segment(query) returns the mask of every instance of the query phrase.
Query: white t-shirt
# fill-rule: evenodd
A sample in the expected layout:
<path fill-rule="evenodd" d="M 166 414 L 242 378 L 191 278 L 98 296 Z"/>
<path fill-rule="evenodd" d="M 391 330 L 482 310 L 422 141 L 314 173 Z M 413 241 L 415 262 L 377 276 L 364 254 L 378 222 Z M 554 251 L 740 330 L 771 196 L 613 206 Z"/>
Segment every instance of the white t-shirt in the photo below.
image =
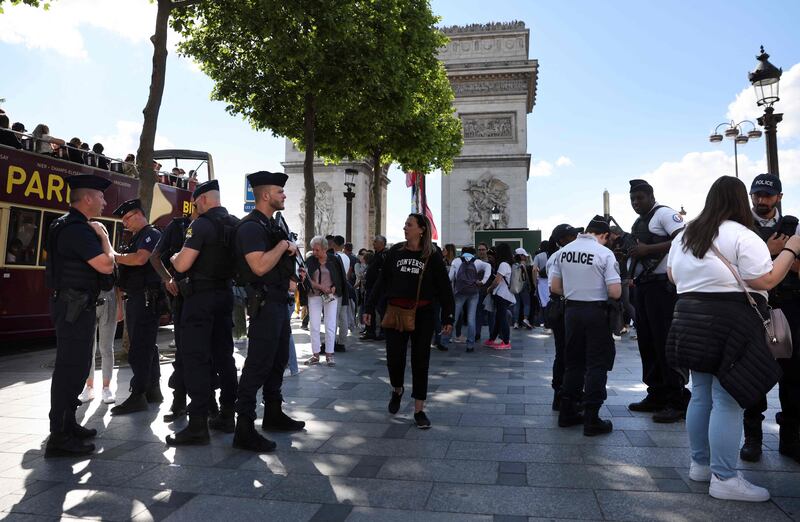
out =
<path fill-rule="evenodd" d="M 343 252 L 337 252 L 336 255 L 340 258 L 342 262 L 344 267 L 344 271 L 345 279 L 347 278 L 347 275 L 349 271 L 350 265 L 350 261 L 351 263 L 349 256 Z"/>
<path fill-rule="evenodd" d="M 664 206 L 656 210 L 648 226 L 650 232 L 659 236 L 671 237 L 673 233 L 683 228 L 685 224 L 682 216 L 674 210 L 668 207 Z M 652 272 L 654 274 L 665 274 L 667 269 L 667 257 L 666 255 Z M 642 272 L 643 268 L 641 264 L 637 264 L 636 272 L 633 276 L 637 276 Z M 629 259 L 629 267 L 630 268 L 633 259 Z"/>
<path fill-rule="evenodd" d="M 724 263 L 710 250 L 700 260 L 689 251 L 685 251 L 682 243 L 684 232 L 680 232 L 674 241 L 668 257 L 668 265 L 671 270 L 679 294 L 690 292 L 742 292 L 741 287 Z M 744 281 L 756 279 L 771 271 L 773 263 L 765 242 L 751 230 L 736 222 L 724 221 L 719 228 L 718 234 L 713 243 L 738 272 Z M 748 287 L 750 292 L 757 292 L 767 298 L 767 292 L 754 290 Z"/>
<path fill-rule="evenodd" d="M 507 262 L 501 262 L 498 267 L 497 273 L 503 276 L 499 284 L 494 288 L 493 294 L 498 296 L 512 303 L 516 303 L 516 299 L 509 289 L 508 284 L 510 280 L 512 272 L 511 267 Z"/>
<path fill-rule="evenodd" d="M 481 278 L 481 284 L 485 284 L 491 275 L 491 265 L 475 257 L 474 260 L 475 267 L 477 272 Z M 455 282 L 458 271 L 462 263 L 461 257 L 457 257 L 453 261 L 449 269 L 449 278 L 451 282 Z"/>

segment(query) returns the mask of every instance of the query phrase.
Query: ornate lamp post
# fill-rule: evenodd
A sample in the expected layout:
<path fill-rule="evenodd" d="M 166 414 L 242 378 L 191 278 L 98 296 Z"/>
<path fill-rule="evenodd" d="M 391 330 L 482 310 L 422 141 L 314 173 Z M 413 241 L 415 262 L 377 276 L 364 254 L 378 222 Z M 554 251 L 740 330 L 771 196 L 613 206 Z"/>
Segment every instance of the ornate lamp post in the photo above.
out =
<path fill-rule="evenodd" d="M 768 61 L 769 56 L 761 45 L 759 56 L 756 57 L 759 62 L 754 71 L 748 74 L 749 80 L 754 88 L 758 106 L 765 106 L 764 115 L 758 118 L 758 123 L 764 127 L 767 156 L 768 173 L 779 176 L 777 141 L 776 136 L 777 124 L 782 121 L 783 114 L 775 114 L 773 104 L 780 100 L 779 95 L 779 82 L 783 70 L 776 67 Z"/>
<path fill-rule="evenodd" d="M 493 228 L 497 230 L 501 217 L 501 212 L 499 208 L 495 205 L 494 205 L 491 210 L 491 220 L 493 224 Z"/>
<path fill-rule="evenodd" d="M 755 124 L 749 120 L 744 120 L 736 124 L 734 121 L 720 123 L 709 137 L 709 141 L 713 143 L 718 143 L 723 141 L 723 135 L 718 133 L 721 126 L 728 125 L 724 132 L 724 137 L 733 139 L 735 160 L 735 169 L 736 177 L 739 178 L 738 169 L 738 145 L 745 144 L 751 139 L 755 140 L 761 137 L 762 132 L 756 129 Z M 748 123 L 754 128 L 745 135 L 741 126 L 745 123 Z"/>
<path fill-rule="evenodd" d="M 352 201 L 355 196 L 355 192 L 351 189 L 355 186 L 354 178 L 358 173 L 357 169 L 347 168 L 345 171 L 345 184 L 346 190 L 343 195 L 346 199 L 346 242 L 352 242 Z"/>

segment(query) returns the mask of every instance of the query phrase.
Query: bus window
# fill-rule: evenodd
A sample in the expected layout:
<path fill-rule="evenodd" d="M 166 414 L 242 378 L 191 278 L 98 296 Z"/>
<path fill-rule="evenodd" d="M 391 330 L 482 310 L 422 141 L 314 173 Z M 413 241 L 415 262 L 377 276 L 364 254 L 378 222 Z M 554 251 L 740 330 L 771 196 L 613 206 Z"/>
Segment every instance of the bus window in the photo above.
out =
<path fill-rule="evenodd" d="M 38 264 L 41 266 L 45 266 L 47 258 L 47 241 L 49 234 L 50 227 L 53 221 L 62 215 L 62 214 L 50 212 L 45 212 L 43 219 L 43 227 L 42 240 Z"/>
<path fill-rule="evenodd" d="M 41 211 L 12 207 L 10 213 L 5 263 L 9 265 L 22 265 L 32 266 L 36 265 Z"/>

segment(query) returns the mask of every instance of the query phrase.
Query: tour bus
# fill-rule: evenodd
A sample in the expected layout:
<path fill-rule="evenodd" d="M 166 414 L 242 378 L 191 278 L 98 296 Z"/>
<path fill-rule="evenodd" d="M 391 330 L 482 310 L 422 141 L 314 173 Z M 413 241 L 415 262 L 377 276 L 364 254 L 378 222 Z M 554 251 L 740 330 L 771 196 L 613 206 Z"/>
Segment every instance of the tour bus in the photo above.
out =
<path fill-rule="evenodd" d="M 71 162 L 61 158 L 0 145 L 0 346 L 8 347 L 10 342 L 22 341 L 54 336 L 54 331 L 49 314 L 49 292 L 45 285 L 44 269 L 47 256 L 46 246 L 47 232 L 52 221 L 67 212 L 69 190 L 64 178 L 78 174 L 93 174 L 109 178 L 113 183 L 105 192 L 106 206 L 99 220 L 105 224 L 115 248 L 120 245 L 123 235 L 122 221 L 111 214 L 124 201 L 138 197 L 139 179 L 124 173 L 131 172 L 132 165 L 112 160 L 109 170 Z M 191 211 L 191 190 L 196 182 L 213 179 L 213 162 L 209 153 L 186 150 L 164 150 L 154 152 L 154 160 L 163 163 L 162 171 L 167 171 L 183 162 L 198 174 L 192 181 L 169 179 L 167 172 L 159 175 L 161 181 L 154 186 L 149 222 L 163 229 L 172 218 Z"/>

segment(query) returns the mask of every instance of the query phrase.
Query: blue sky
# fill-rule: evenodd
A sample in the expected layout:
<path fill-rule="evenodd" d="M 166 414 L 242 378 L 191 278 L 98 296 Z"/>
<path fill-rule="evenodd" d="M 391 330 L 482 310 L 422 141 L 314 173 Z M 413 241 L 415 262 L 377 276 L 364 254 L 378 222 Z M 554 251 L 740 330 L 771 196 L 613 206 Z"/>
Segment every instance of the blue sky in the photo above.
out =
<path fill-rule="evenodd" d="M 747 80 L 760 44 L 765 45 L 773 63 L 785 70 L 778 110 L 786 114 L 778 131 L 786 211 L 800 212 L 800 45 L 796 21 L 800 19 L 800 1 L 747 2 L 741 1 L 604 2 L 568 1 L 563 2 L 436 0 L 431 5 L 445 25 L 521 20 L 531 29 L 530 57 L 540 61 L 537 103 L 528 119 L 528 150 L 533 159 L 528 191 L 528 227 L 548 230 L 563 220 L 580 226 L 602 210 L 602 190 L 612 191 L 612 213 L 628 228 L 634 218 L 627 202 L 627 179 L 646 176 L 655 187 L 658 201 L 678 208 L 683 204 L 691 217 L 700 210 L 708 187 L 718 175 L 734 173 L 732 143 L 710 144 L 706 138 L 716 124 L 731 118 L 752 120 L 759 115 Z M 152 47 L 147 40 L 154 24 L 155 8 L 145 0 L 57 0 L 49 12 L 10 6 L 0 18 L 0 60 L 3 70 L 0 92 L 6 112 L 32 129 L 39 122 L 48 123 L 54 136 L 103 142 L 112 156 L 135 152 L 141 118 L 149 84 Z M 251 129 L 245 122 L 224 112 L 224 104 L 208 100 L 212 84 L 194 65 L 172 52 L 168 62 L 167 82 L 159 122 L 157 145 L 204 149 L 213 153 L 226 205 L 241 212 L 243 173 L 259 169 L 279 169 L 284 153 L 283 140 Z M 391 172 L 388 233 L 390 239 L 402 238 L 401 224 L 410 200 L 400 172 Z M 763 138 L 739 149 L 740 174 L 746 183 L 765 168 Z M 439 173 L 429 180 L 429 198 L 435 217 L 439 217 Z"/>

